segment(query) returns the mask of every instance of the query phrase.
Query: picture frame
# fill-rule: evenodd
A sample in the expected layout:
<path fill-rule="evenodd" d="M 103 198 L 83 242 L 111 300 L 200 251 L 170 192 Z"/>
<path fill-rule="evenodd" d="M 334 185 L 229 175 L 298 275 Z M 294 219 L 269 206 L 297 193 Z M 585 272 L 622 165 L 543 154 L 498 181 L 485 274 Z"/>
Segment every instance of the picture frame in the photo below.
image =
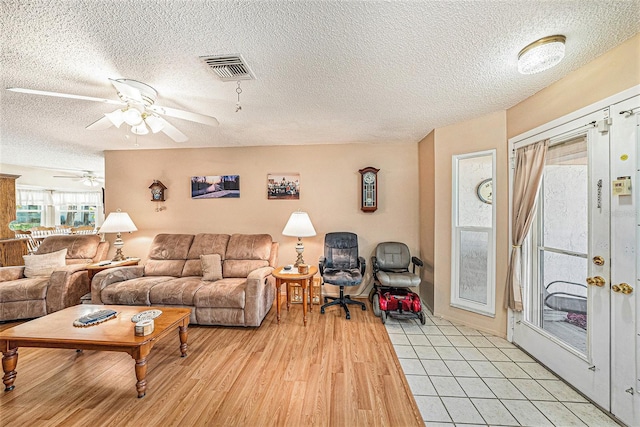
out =
<path fill-rule="evenodd" d="M 210 175 L 208 176 L 191 176 L 191 199 L 208 199 L 231 198 L 240 198 L 240 175 Z"/>
<path fill-rule="evenodd" d="M 300 197 L 300 173 L 269 173 L 267 176 L 267 198 L 270 200 L 298 200 Z"/>

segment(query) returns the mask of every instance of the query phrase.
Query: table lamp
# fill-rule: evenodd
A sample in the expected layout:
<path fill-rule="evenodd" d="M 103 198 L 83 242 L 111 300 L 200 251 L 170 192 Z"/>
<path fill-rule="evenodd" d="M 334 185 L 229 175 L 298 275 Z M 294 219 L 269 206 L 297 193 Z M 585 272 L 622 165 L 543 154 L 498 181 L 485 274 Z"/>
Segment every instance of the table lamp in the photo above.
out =
<path fill-rule="evenodd" d="M 111 212 L 99 229 L 99 233 L 117 233 L 116 239 L 113 245 L 116 249 L 116 253 L 112 261 L 121 261 L 125 259 L 122 253 L 122 249 L 124 245 L 121 234 L 123 232 L 130 232 L 137 231 L 137 228 L 127 213 L 123 212 L 119 209 L 115 212 Z"/>
<path fill-rule="evenodd" d="M 292 213 L 288 221 L 283 230 L 282 235 L 295 237 L 299 238 L 296 245 L 297 259 L 294 265 L 297 266 L 304 263 L 303 256 L 304 248 L 301 237 L 311 237 L 316 235 L 316 232 L 307 213 L 305 212 L 297 211 Z"/>

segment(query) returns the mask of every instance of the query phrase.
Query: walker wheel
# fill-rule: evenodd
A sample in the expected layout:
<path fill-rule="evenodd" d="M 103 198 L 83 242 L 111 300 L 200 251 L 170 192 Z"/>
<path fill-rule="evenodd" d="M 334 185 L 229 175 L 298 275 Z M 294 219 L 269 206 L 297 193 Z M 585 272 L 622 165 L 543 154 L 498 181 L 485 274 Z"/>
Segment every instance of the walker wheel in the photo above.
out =
<path fill-rule="evenodd" d="M 368 295 L 369 302 L 373 302 L 374 295 L 377 294 L 375 286 L 371 289 L 371 290 Z"/>
<path fill-rule="evenodd" d="M 387 315 L 386 311 L 381 311 L 381 318 L 382 324 L 385 324 L 387 319 Z"/>
<path fill-rule="evenodd" d="M 420 312 L 419 317 L 420 323 L 423 325 L 427 324 L 426 323 L 426 317 L 424 313 L 422 312 Z"/>

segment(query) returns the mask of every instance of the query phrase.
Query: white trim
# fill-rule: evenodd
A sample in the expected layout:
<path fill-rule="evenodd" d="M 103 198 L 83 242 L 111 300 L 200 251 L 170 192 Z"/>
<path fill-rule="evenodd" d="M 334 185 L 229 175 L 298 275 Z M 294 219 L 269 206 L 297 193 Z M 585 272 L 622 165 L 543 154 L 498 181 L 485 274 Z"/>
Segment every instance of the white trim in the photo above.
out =
<path fill-rule="evenodd" d="M 491 227 L 482 227 L 458 226 L 458 213 L 459 161 L 471 158 L 491 156 L 491 177 L 493 181 L 493 189 L 497 188 L 496 175 L 496 165 L 497 149 L 455 155 L 452 156 L 452 226 L 451 233 L 452 250 L 450 306 L 462 309 L 495 318 L 496 295 L 496 199 L 492 201 L 491 208 L 492 216 Z M 461 230 L 485 231 L 488 236 L 487 271 L 487 287 L 486 304 L 480 303 L 466 299 L 460 297 L 458 288 L 459 252 L 459 236 Z"/>

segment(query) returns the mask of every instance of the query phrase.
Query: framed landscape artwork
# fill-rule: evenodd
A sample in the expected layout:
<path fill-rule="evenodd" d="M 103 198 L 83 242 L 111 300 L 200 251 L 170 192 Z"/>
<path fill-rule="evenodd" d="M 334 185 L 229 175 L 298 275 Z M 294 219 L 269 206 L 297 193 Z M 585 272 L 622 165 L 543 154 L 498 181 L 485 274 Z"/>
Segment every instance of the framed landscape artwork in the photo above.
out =
<path fill-rule="evenodd" d="M 299 173 L 270 173 L 267 177 L 267 193 L 268 199 L 276 199 L 297 200 L 300 196 L 300 178 Z"/>
<path fill-rule="evenodd" d="M 240 175 L 214 175 L 212 176 L 195 176 L 191 177 L 191 195 L 192 199 L 229 198 L 240 198 Z"/>

